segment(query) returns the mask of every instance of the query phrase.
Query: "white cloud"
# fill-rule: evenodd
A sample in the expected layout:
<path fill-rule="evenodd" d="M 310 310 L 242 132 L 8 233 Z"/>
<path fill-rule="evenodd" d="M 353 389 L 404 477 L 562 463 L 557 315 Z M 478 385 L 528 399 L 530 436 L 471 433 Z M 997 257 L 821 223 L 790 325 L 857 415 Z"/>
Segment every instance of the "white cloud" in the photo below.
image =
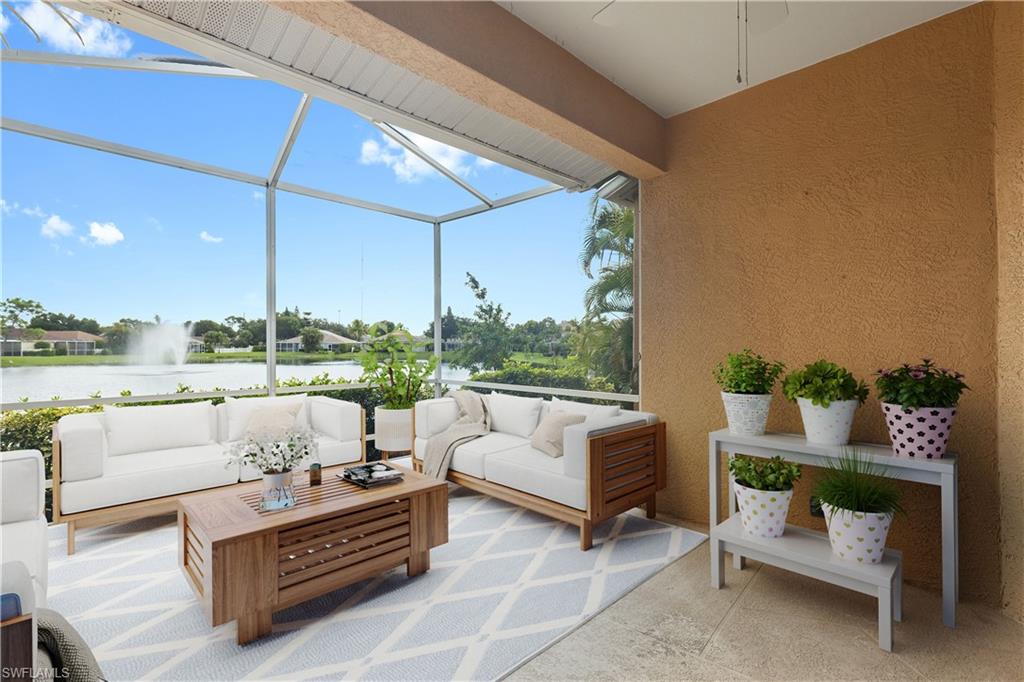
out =
<path fill-rule="evenodd" d="M 0 212 L 6 215 L 19 208 L 18 202 L 8 202 L 4 199 L 0 197 Z"/>
<path fill-rule="evenodd" d="M 25 207 L 20 210 L 26 215 L 31 217 L 42 218 L 47 217 L 48 214 L 37 206 L 31 207 Z M 17 207 L 17 204 L 14 205 Z"/>
<path fill-rule="evenodd" d="M 381 164 L 391 168 L 400 182 L 416 183 L 436 173 L 431 166 L 407 149 L 389 137 L 382 135 L 381 140 L 367 139 L 362 144 L 359 162 L 365 165 Z M 459 149 L 418 134 L 406 131 L 401 131 L 426 153 L 446 168 L 465 179 L 471 176 L 476 170 L 491 167 L 494 163 Z"/>
<path fill-rule="evenodd" d="M 0 14 L 0 32 L 6 33 L 9 26 L 10 22 L 5 14 Z"/>
<path fill-rule="evenodd" d="M 124 240 L 124 234 L 119 230 L 115 224 L 111 222 L 105 223 L 91 222 L 89 228 L 89 235 L 92 239 L 94 244 L 102 246 L 110 246 L 115 244 Z"/>
<path fill-rule="evenodd" d="M 74 231 L 73 225 L 63 219 L 58 215 L 54 214 L 42 223 L 40 232 L 43 237 L 50 239 L 55 239 L 70 236 Z"/>
<path fill-rule="evenodd" d="M 257 201 L 262 201 L 265 197 L 264 191 L 258 190 L 253 190 L 252 194 L 252 198 Z"/>
<path fill-rule="evenodd" d="M 199 238 L 203 241 L 209 243 L 220 243 L 224 241 L 224 238 L 222 237 L 215 236 L 204 230 L 199 233 Z"/>
<path fill-rule="evenodd" d="M 123 57 L 132 49 L 132 40 L 124 31 L 106 22 L 85 15 L 80 12 L 63 7 L 60 9 L 75 23 L 81 37 L 81 41 L 58 14 L 43 3 L 38 1 L 18 5 L 18 11 L 35 30 L 46 44 L 62 52 L 112 57 Z"/>

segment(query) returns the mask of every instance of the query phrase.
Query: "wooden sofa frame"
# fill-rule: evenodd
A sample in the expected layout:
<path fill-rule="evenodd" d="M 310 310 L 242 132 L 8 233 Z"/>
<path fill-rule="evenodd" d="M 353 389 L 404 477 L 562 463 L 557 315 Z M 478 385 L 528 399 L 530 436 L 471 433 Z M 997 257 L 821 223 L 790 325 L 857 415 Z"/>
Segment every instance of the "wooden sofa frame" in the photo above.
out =
<path fill-rule="evenodd" d="M 75 553 L 75 534 L 77 529 L 106 525 L 173 513 L 178 509 L 178 500 L 182 497 L 219 488 L 227 488 L 248 483 L 248 481 L 195 491 L 67 514 L 61 513 L 61 447 L 56 423 L 52 430 L 52 524 L 67 523 L 67 556 Z M 366 463 L 366 418 L 365 409 L 361 409 L 361 458 L 351 464 Z"/>
<path fill-rule="evenodd" d="M 667 468 L 666 451 L 666 426 L 664 422 L 631 428 L 588 438 L 586 475 L 587 505 L 584 511 L 506 486 L 455 471 L 449 470 L 447 477 L 450 482 L 579 527 L 580 549 L 584 551 L 591 549 L 593 527 L 630 509 L 643 505 L 648 519 L 656 516 L 656 493 L 666 487 Z M 422 461 L 413 449 L 412 457 L 415 471 L 422 471 Z"/>

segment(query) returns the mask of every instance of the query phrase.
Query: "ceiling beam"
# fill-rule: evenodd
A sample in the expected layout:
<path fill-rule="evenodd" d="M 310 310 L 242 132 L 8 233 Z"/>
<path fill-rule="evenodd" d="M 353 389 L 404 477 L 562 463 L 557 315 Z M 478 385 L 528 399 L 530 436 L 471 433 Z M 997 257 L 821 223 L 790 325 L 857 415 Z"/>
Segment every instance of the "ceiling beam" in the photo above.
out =
<path fill-rule="evenodd" d="M 295 142 L 307 115 L 312 99 L 308 94 L 303 94 L 291 120 L 284 139 L 275 159 L 267 180 L 267 185 L 273 187 L 277 185 Z"/>
<path fill-rule="evenodd" d="M 24 63 L 73 67 L 98 68 L 129 71 L 212 77 L 252 79 L 256 77 L 238 69 L 211 62 L 201 64 L 194 61 L 167 61 L 150 58 L 116 58 L 20 50 L 3 50 L 3 61 L 10 63 Z"/>
<path fill-rule="evenodd" d="M 442 224 L 494 210 L 560 191 L 565 189 L 557 184 L 543 186 L 495 200 L 492 205 L 480 205 L 436 217 L 436 221 Z"/>
<path fill-rule="evenodd" d="M 354 198 L 323 190 L 316 189 L 292 183 L 281 182 L 277 186 L 277 190 L 359 208 L 392 215 L 408 219 L 431 224 L 435 222 L 436 218 L 425 214 L 374 202 Z"/>

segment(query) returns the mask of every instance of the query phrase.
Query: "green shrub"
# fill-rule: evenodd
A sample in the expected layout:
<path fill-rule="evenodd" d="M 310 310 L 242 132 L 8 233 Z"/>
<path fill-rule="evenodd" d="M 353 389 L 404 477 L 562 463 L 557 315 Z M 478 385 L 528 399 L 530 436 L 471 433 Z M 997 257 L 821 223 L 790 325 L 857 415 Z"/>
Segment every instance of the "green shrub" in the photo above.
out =
<path fill-rule="evenodd" d="M 791 373 L 784 378 L 782 386 L 785 397 L 795 402 L 797 398 L 809 398 L 814 405 L 826 408 L 834 401 L 858 400 L 862 405 L 868 396 L 868 388 L 863 380 L 858 381 L 848 370 L 824 359 L 819 360 Z"/>
<path fill-rule="evenodd" d="M 903 511 L 900 501 L 900 492 L 894 481 L 885 477 L 886 467 L 873 463 L 862 456 L 854 449 L 846 451 L 835 463 L 830 464 L 817 483 L 813 494 L 819 504 L 826 503 L 836 508 L 866 513 L 889 514 Z"/>
<path fill-rule="evenodd" d="M 734 457 L 729 460 L 729 470 L 737 482 L 749 488 L 767 491 L 784 491 L 792 489 L 793 485 L 802 476 L 802 468 L 800 464 L 785 461 L 781 457 L 777 456 L 767 460 L 745 457 Z"/>
<path fill-rule="evenodd" d="M 605 378 L 588 377 L 585 368 L 571 365 L 559 367 L 539 367 L 520 360 L 506 360 L 501 370 L 482 372 L 471 375 L 470 380 L 491 383 L 583 390 L 601 392 L 614 392 L 614 386 Z M 508 391 L 509 395 L 518 395 L 538 398 L 538 394 Z M 485 389 L 480 389 L 481 392 L 490 392 Z"/>
<path fill-rule="evenodd" d="M 963 391 L 970 389 L 963 381 L 963 374 L 944 368 L 937 368 L 930 359 L 924 358 L 921 364 L 915 365 L 904 364 L 897 368 L 888 370 L 882 369 L 878 370 L 876 382 L 880 400 L 887 403 L 899 405 L 905 408 L 914 409 L 921 407 L 955 407 Z"/>
<path fill-rule="evenodd" d="M 724 363 L 720 363 L 715 369 L 714 374 L 716 381 L 724 392 L 742 394 L 768 394 L 772 392 L 775 383 L 779 376 L 785 370 L 785 365 L 779 362 L 769 362 L 760 355 L 754 353 L 749 349 L 745 349 L 741 352 L 729 354 Z"/>

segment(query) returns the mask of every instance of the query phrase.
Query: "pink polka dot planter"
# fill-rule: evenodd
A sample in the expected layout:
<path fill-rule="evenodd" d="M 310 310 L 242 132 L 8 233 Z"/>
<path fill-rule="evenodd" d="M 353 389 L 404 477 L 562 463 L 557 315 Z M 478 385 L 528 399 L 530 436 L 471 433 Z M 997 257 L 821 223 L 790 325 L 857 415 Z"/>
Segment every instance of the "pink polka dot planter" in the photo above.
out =
<path fill-rule="evenodd" d="M 945 454 L 950 433 L 957 412 L 957 408 L 923 407 L 912 409 L 893 404 L 882 402 L 883 413 L 892 443 L 893 453 L 897 457 L 942 458 Z"/>
<path fill-rule="evenodd" d="M 743 529 L 748 534 L 756 537 L 769 538 L 781 537 L 784 533 L 788 511 L 794 490 L 780 491 L 764 491 L 751 488 L 734 481 L 733 486 Z"/>
<path fill-rule="evenodd" d="M 857 563 L 878 564 L 883 557 L 888 532 L 893 518 L 892 514 L 883 514 L 859 512 L 834 507 L 823 502 L 821 506 L 825 515 L 829 538 L 833 554 L 843 560 Z"/>

